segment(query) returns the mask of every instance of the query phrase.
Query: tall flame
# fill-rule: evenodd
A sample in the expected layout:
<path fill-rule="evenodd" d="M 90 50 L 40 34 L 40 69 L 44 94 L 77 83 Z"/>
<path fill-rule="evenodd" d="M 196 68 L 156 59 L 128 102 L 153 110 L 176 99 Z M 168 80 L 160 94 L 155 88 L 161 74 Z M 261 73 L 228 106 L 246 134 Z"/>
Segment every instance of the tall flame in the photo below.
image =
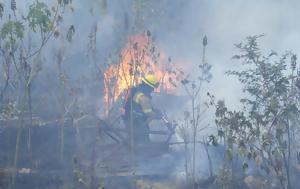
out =
<path fill-rule="evenodd" d="M 165 55 L 157 52 L 149 36 L 144 34 L 130 37 L 125 47 L 121 52 L 120 60 L 118 64 L 114 64 L 109 67 L 104 74 L 105 85 L 104 92 L 104 101 L 108 109 L 118 99 L 122 92 L 131 87 L 137 85 L 142 77 L 148 74 L 155 74 L 160 81 L 160 87 L 154 92 L 163 92 L 161 91 L 174 93 L 176 87 L 171 78 L 173 73 L 168 68 L 168 66 L 166 62 L 170 62 L 170 59 L 166 60 L 167 59 Z"/>

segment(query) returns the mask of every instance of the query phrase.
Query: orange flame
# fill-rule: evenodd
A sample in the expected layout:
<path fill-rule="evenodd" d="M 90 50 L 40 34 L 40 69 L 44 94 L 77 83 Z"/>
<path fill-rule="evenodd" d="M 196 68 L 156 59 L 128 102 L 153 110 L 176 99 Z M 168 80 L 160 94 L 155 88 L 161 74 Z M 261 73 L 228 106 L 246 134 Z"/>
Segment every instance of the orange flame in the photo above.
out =
<path fill-rule="evenodd" d="M 120 61 L 118 64 L 114 64 L 109 67 L 104 74 L 105 85 L 104 92 L 104 101 L 108 108 L 118 99 L 122 92 L 133 86 L 136 86 L 140 81 L 141 77 L 151 73 L 156 75 L 156 76 L 160 81 L 160 87 L 154 92 L 161 92 L 174 93 L 176 86 L 172 81 L 172 71 L 170 71 L 166 62 L 170 62 L 170 59 L 166 61 L 166 57 L 164 54 L 156 52 L 156 51 L 149 36 L 145 35 L 137 35 L 129 38 L 129 39 L 125 47 L 121 52 Z"/>

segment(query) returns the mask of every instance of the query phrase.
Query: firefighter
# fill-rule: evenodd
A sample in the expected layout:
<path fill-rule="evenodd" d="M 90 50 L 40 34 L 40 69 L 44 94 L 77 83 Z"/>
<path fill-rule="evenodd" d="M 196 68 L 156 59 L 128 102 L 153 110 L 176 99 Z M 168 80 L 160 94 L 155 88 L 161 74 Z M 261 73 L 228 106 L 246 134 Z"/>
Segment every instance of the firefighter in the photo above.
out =
<path fill-rule="evenodd" d="M 156 119 L 157 120 L 162 118 L 162 113 L 157 109 L 152 106 L 152 100 L 151 93 L 159 86 L 159 82 L 154 74 L 149 74 L 142 78 L 142 82 L 138 85 L 128 90 L 127 95 L 124 106 L 125 111 L 124 118 L 125 124 L 129 132 L 129 137 L 132 133 L 133 140 L 138 143 L 146 143 L 150 142 L 149 135 L 149 122 Z"/>

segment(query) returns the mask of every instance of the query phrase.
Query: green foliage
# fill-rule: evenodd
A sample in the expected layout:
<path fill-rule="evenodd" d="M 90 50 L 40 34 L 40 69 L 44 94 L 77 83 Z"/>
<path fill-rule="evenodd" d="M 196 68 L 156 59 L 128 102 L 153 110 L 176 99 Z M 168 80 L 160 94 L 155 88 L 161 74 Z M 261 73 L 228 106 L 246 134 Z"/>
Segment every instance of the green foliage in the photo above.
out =
<path fill-rule="evenodd" d="M 75 33 L 75 29 L 74 25 L 71 25 L 68 30 L 67 35 L 67 39 L 70 43 L 71 42 Z"/>
<path fill-rule="evenodd" d="M 249 167 L 248 163 L 244 162 L 243 161 L 242 169 L 243 167 L 243 171 L 247 171 L 248 167 Z"/>
<path fill-rule="evenodd" d="M 227 112 L 227 108 L 225 106 L 225 102 L 223 101 L 218 101 L 217 104 L 217 108 L 215 113 L 216 117 L 221 117 Z"/>
<path fill-rule="evenodd" d="M 37 27 L 43 32 L 45 33 L 51 30 L 52 28 L 51 16 L 51 12 L 47 5 L 45 3 L 39 2 L 38 1 L 36 2 L 30 6 L 28 16 L 27 14 L 27 19 L 29 23 L 30 28 L 35 32 Z"/>
<path fill-rule="evenodd" d="M 217 177 L 216 175 L 215 184 L 219 187 L 217 188 L 224 189 L 229 189 L 233 187 L 231 187 L 232 181 L 232 170 L 225 167 L 222 167 L 218 172 Z"/>
<path fill-rule="evenodd" d="M 0 120 L 8 120 L 17 119 L 20 113 L 20 111 L 17 107 L 17 106 L 16 102 L 11 102 L 7 103 L 4 107 L 2 111 L 1 109 L 0 116 Z"/>
<path fill-rule="evenodd" d="M 225 153 L 225 159 L 231 161 L 236 152 L 235 151 L 235 146 L 238 146 L 238 151 L 240 155 L 245 155 L 247 154 L 247 150 L 245 142 L 246 142 L 246 132 L 249 131 L 253 130 L 252 125 L 247 119 L 245 116 L 243 112 L 241 112 L 229 111 L 225 105 L 224 101 L 218 101 L 216 105 L 216 119 L 215 121 L 218 128 L 218 137 L 224 141 L 224 144 L 226 148 Z"/>
<path fill-rule="evenodd" d="M 72 3 L 72 0 L 58 0 L 59 5 L 67 5 Z"/>
<path fill-rule="evenodd" d="M 4 42 L 5 40 L 5 49 L 10 50 L 15 46 L 17 39 L 22 39 L 24 36 L 24 27 L 22 23 L 18 21 L 9 21 L 5 23 L 4 23 L 0 31 L 0 37 Z"/>
<path fill-rule="evenodd" d="M 226 72 L 230 75 L 234 75 L 237 76 L 239 80 L 244 86 L 243 91 L 249 94 L 253 98 L 244 99 L 241 101 L 252 108 L 250 113 L 253 117 L 259 115 L 259 119 L 256 120 L 263 123 L 270 119 L 278 113 L 283 104 L 290 104 L 288 99 L 290 87 L 290 77 L 293 76 L 286 73 L 292 73 L 287 66 L 287 60 L 289 56 L 291 59 L 291 64 L 293 69 L 297 68 L 296 67 L 296 55 L 289 52 L 285 54 L 277 60 L 273 58 L 273 56 L 277 57 L 277 53 L 273 51 L 267 56 L 263 56 L 261 52 L 258 47 L 257 41 L 262 35 L 257 36 L 249 37 L 248 36 L 246 45 L 241 43 L 235 46 L 240 50 L 241 54 L 233 56 L 241 60 L 243 64 L 247 64 L 251 68 L 241 71 L 232 71 Z M 260 105 L 264 104 L 265 106 Z"/>
<path fill-rule="evenodd" d="M 4 17 L 3 16 L 4 8 L 4 3 L 0 2 L 0 18 Z"/>
<path fill-rule="evenodd" d="M 297 64 L 297 56 L 291 52 L 287 52 L 280 57 L 272 50 L 268 55 L 264 55 L 258 46 L 257 40 L 264 35 L 256 35 L 258 36 L 247 37 L 246 43 L 239 43 L 236 46 L 240 53 L 232 57 L 237 60 L 246 68 L 239 71 L 228 71 L 227 74 L 236 76 L 243 85 L 243 91 L 246 97 L 240 101 L 245 107 L 244 112 L 229 111 L 226 107 L 224 101 L 219 101 L 216 106 L 216 123 L 221 133 L 220 137 L 224 138 L 224 142 L 226 150 L 226 157 L 231 157 L 235 154 L 250 160 L 254 160 L 256 164 L 268 173 L 273 173 L 279 179 L 282 186 L 289 185 L 289 171 L 290 155 L 295 153 L 293 151 L 296 147 L 297 139 L 291 137 L 292 133 L 295 137 L 299 134 L 296 128 L 299 121 L 299 91 L 296 78 L 299 78 L 299 67 Z M 244 170 L 248 168 L 248 163 L 242 166 Z"/>
<path fill-rule="evenodd" d="M 24 27 L 22 23 L 18 21 L 8 21 L 2 26 L 0 34 L 1 39 L 14 38 L 23 38 L 24 34 Z"/>

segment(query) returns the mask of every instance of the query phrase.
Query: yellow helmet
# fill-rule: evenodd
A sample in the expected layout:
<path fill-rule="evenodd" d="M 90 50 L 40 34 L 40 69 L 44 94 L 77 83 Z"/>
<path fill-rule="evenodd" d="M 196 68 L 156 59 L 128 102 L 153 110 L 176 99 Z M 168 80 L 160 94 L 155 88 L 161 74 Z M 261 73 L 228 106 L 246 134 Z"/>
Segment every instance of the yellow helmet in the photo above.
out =
<path fill-rule="evenodd" d="M 154 74 L 149 74 L 142 78 L 142 81 L 148 85 L 153 88 L 158 88 L 159 84 L 159 82 L 157 78 Z"/>

